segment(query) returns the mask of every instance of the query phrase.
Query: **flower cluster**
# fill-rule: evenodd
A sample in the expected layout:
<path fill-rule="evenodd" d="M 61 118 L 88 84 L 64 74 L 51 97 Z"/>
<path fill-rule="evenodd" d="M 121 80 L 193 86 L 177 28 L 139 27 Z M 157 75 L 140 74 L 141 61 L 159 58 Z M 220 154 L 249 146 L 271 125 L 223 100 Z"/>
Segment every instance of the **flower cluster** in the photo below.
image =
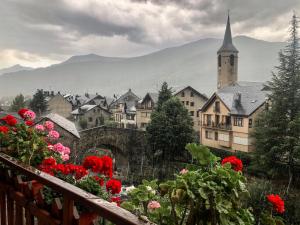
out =
<path fill-rule="evenodd" d="M 57 131 L 53 130 L 50 130 L 48 134 L 48 138 L 52 141 L 53 141 L 57 140 L 60 136 L 60 135 Z"/>
<path fill-rule="evenodd" d="M 92 172 L 96 173 L 100 173 L 111 178 L 112 177 L 113 165 L 112 159 L 108 156 L 104 156 L 100 157 L 96 156 L 87 156 L 84 160 L 83 165 L 86 169 L 90 169 Z"/>
<path fill-rule="evenodd" d="M 269 194 L 271 195 L 267 195 L 267 200 L 272 204 L 273 208 L 276 212 L 281 214 L 284 213 L 285 209 L 284 206 L 284 202 L 280 196 L 279 195 Z"/>
<path fill-rule="evenodd" d="M 107 181 L 106 186 L 106 190 L 110 192 L 112 194 L 119 194 L 121 191 L 121 182 L 119 180 L 113 179 L 111 179 Z"/>
<path fill-rule="evenodd" d="M 65 175 L 69 175 L 73 176 L 77 181 L 88 174 L 88 172 L 83 166 L 71 164 L 57 164 L 55 159 L 53 158 L 48 158 L 43 160 L 41 165 L 39 166 L 40 170 L 47 173 L 51 175 L 56 175 L 60 174 Z"/>
<path fill-rule="evenodd" d="M 45 129 L 49 131 L 53 130 L 54 128 L 54 123 L 50 121 L 46 121 L 44 124 Z"/>
<path fill-rule="evenodd" d="M 65 146 L 64 145 L 60 143 L 57 143 L 53 145 L 52 146 L 50 149 L 60 154 L 62 160 L 65 161 L 69 160 L 70 148 Z"/>
<path fill-rule="evenodd" d="M 9 114 L 9 115 L 4 116 L 6 117 L 1 118 L 1 120 L 5 121 L 6 124 L 10 126 L 14 126 L 18 123 L 16 118 L 13 116 Z"/>
<path fill-rule="evenodd" d="M 242 161 L 235 156 L 230 156 L 225 158 L 224 158 L 221 163 L 223 165 L 227 163 L 230 163 L 232 167 L 233 170 L 238 171 L 242 171 L 243 167 Z"/>
<path fill-rule="evenodd" d="M 147 208 L 151 210 L 154 210 L 161 207 L 160 203 L 157 201 L 150 201 L 148 204 Z"/>
<path fill-rule="evenodd" d="M 24 120 L 26 125 L 29 126 L 33 126 L 34 124 L 33 120 L 34 121 L 36 117 L 36 114 L 32 111 L 28 109 L 24 108 L 23 108 L 19 110 L 18 113 L 23 120 Z"/>
<path fill-rule="evenodd" d="M 10 129 L 6 126 L 0 126 L 0 133 L 7 134 L 9 130 Z"/>

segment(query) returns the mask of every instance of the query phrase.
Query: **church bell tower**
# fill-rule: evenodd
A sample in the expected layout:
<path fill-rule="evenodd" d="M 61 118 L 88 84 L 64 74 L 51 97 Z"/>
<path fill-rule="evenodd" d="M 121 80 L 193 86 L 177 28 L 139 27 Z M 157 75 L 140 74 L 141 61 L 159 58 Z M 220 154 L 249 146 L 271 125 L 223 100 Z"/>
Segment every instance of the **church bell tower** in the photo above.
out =
<path fill-rule="evenodd" d="M 219 89 L 233 84 L 237 82 L 238 76 L 237 78 L 238 72 L 238 51 L 233 44 L 232 41 L 230 22 L 230 18 L 228 13 L 227 23 L 224 38 L 223 43 L 220 49 L 219 49 L 217 53 L 218 57 L 218 75 L 217 88 Z"/>

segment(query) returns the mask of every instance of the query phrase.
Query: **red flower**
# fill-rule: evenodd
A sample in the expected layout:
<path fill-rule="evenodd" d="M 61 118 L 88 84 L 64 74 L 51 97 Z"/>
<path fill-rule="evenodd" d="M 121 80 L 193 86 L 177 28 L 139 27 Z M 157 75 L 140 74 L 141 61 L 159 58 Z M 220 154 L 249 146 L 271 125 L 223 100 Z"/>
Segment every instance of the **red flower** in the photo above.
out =
<path fill-rule="evenodd" d="M 54 168 L 56 165 L 56 160 L 53 158 L 52 157 L 44 159 L 39 167 L 40 170 L 51 175 L 54 175 L 54 171 L 53 173 Z"/>
<path fill-rule="evenodd" d="M 269 194 L 271 195 L 267 195 L 267 200 L 273 205 L 273 209 L 278 213 L 282 214 L 285 210 L 284 205 L 284 201 L 282 199 L 279 195 Z"/>
<path fill-rule="evenodd" d="M 96 173 L 100 173 L 102 170 L 102 164 L 103 166 L 102 159 L 100 157 L 94 156 L 88 156 L 84 159 L 83 166 L 83 167 L 87 169 L 91 169 L 92 171 Z"/>
<path fill-rule="evenodd" d="M 17 121 L 15 117 L 11 115 L 8 115 L 4 117 L 0 120 L 4 120 L 9 126 L 15 126 L 17 123 Z"/>
<path fill-rule="evenodd" d="M 25 118 L 24 114 L 29 110 L 25 108 L 23 108 L 19 110 L 18 113 L 22 119 L 26 119 Z"/>
<path fill-rule="evenodd" d="M 102 165 L 102 170 L 101 172 L 105 175 L 111 178 L 113 173 L 113 165 L 112 158 L 108 156 L 104 156 L 102 157 L 101 158 L 102 162 L 103 166 Z"/>
<path fill-rule="evenodd" d="M 116 194 L 120 193 L 121 189 L 121 183 L 120 181 L 115 179 L 110 179 L 112 180 L 107 181 L 106 186 L 107 191 L 110 191 L 112 195 L 113 194 Z"/>
<path fill-rule="evenodd" d="M 104 184 L 104 179 L 97 176 L 92 177 L 98 182 L 100 186 L 103 186 Z"/>
<path fill-rule="evenodd" d="M 28 126 L 30 126 L 34 125 L 34 122 L 30 120 L 26 121 L 25 120 L 25 124 Z"/>
<path fill-rule="evenodd" d="M 232 169 L 234 169 L 236 171 L 242 171 L 243 167 L 242 161 L 235 156 L 231 156 L 224 158 L 221 163 L 223 165 L 227 163 L 230 163 L 232 167 Z"/>
<path fill-rule="evenodd" d="M 117 203 L 117 206 L 120 206 L 121 200 L 121 198 L 117 196 L 118 197 L 111 197 L 111 202 L 113 202 Z"/>
<path fill-rule="evenodd" d="M 8 134 L 9 128 L 7 126 L 0 126 L 0 133 L 6 134 L 7 132 Z"/>

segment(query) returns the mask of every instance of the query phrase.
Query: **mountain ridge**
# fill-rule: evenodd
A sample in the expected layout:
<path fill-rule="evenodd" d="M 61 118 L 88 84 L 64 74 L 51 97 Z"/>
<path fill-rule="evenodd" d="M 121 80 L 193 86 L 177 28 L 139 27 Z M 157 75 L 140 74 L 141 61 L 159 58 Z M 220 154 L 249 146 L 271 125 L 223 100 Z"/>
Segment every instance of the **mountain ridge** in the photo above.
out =
<path fill-rule="evenodd" d="M 61 63 L 43 68 L 39 68 L 29 71 L 20 71 L 7 74 L 0 76 L 0 96 L 14 95 L 18 93 L 33 94 L 37 88 L 50 89 L 56 91 L 60 90 L 66 93 L 72 93 L 97 92 L 109 96 L 116 94 L 121 94 L 129 88 L 141 96 L 147 92 L 154 91 L 158 91 L 160 84 L 164 81 L 169 82 L 171 86 L 180 86 L 191 85 L 200 92 L 210 95 L 216 89 L 217 69 L 217 50 L 222 43 L 222 39 L 206 38 L 181 45 L 164 49 L 141 56 L 132 57 L 128 58 L 124 57 L 109 57 L 92 54 L 77 56 L 73 56 Z M 252 81 L 265 81 L 270 79 L 271 71 L 277 63 L 277 57 L 279 50 L 286 44 L 282 42 L 269 42 L 252 38 L 245 36 L 237 36 L 233 40 L 239 52 L 239 80 Z M 39 87 L 33 84 L 39 83 Z"/>

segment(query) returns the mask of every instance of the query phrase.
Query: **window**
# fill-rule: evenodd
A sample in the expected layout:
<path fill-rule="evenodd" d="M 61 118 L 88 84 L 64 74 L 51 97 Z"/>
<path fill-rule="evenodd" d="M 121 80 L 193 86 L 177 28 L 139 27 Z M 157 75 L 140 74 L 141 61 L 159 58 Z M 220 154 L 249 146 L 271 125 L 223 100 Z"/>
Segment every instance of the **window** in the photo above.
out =
<path fill-rule="evenodd" d="M 221 67 L 221 55 L 219 55 L 218 58 L 218 67 Z"/>
<path fill-rule="evenodd" d="M 197 117 L 199 117 L 199 111 L 197 111 Z"/>
<path fill-rule="evenodd" d="M 194 95 L 193 91 L 191 91 L 190 96 L 190 97 L 194 97 Z"/>
<path fill-rule="evenodd" d="M 219 113 L 220 111 L 220 102 L 216 101 L 215 104 L 215 112 Z"/>
<path fill-rule="evenodd" d="M 189 101 L 186 101 L 186 105 L 189 105 Z"/>
<path fill-rule="evenodd" d="M 191 101 L 190 106 L 194 106 L 194 102 L 192 102 Z"/>
<path fill-rule="evenodd" d="M 207 115 L 207 125 L 211 125 L 211 115 Z"/>
<path fill-rule="evenodd" d="M 194 111 L 190 111 L 190 116 L 194 116 Z"/>
<path fill-rule="evenodd" d="M 181 93 L 181 97 L 185 97 L 185 94 L 183 90 Z"/>
<path fill-rule="evenodd" d="M 205 133 L 205 138 L 208 139 L 212 139 L 212 132 L 206 130 Z"/>
<path fill-rule="evenodd" d="M 185 101 L 182 101 L 183 106 L 185 103 Z"/>
<path fill-rule="evenodd" d="M 234 126 L 244 127 L 243 126 L 243 118 L 241 117 L 234 117 Z"/>
<path fill-rule="evenodd" d="M 230 65 L 233 66 L 234 64 L 234 55 L 232 53 L 230 56 Z"/>
<path fill-rule="evenodd" d="M 192 122 L 192 126 L 194 126 L 194 122 Z"/>
<path fill-rule="evenodd" d="M 249 128 L 252 128 L 252 119 L 249 119 Z"/>
<path fill-rule="evenodd" d="M 215 132 L 215 139 L 217 142 L 218 138 L 218 132 Z"/>
<path fill-rule="evenodd" d="M 92 122 L 93 120 L 92 116 L 91 118 L 90 116 L 88 119 L 89 122 Z"/>

